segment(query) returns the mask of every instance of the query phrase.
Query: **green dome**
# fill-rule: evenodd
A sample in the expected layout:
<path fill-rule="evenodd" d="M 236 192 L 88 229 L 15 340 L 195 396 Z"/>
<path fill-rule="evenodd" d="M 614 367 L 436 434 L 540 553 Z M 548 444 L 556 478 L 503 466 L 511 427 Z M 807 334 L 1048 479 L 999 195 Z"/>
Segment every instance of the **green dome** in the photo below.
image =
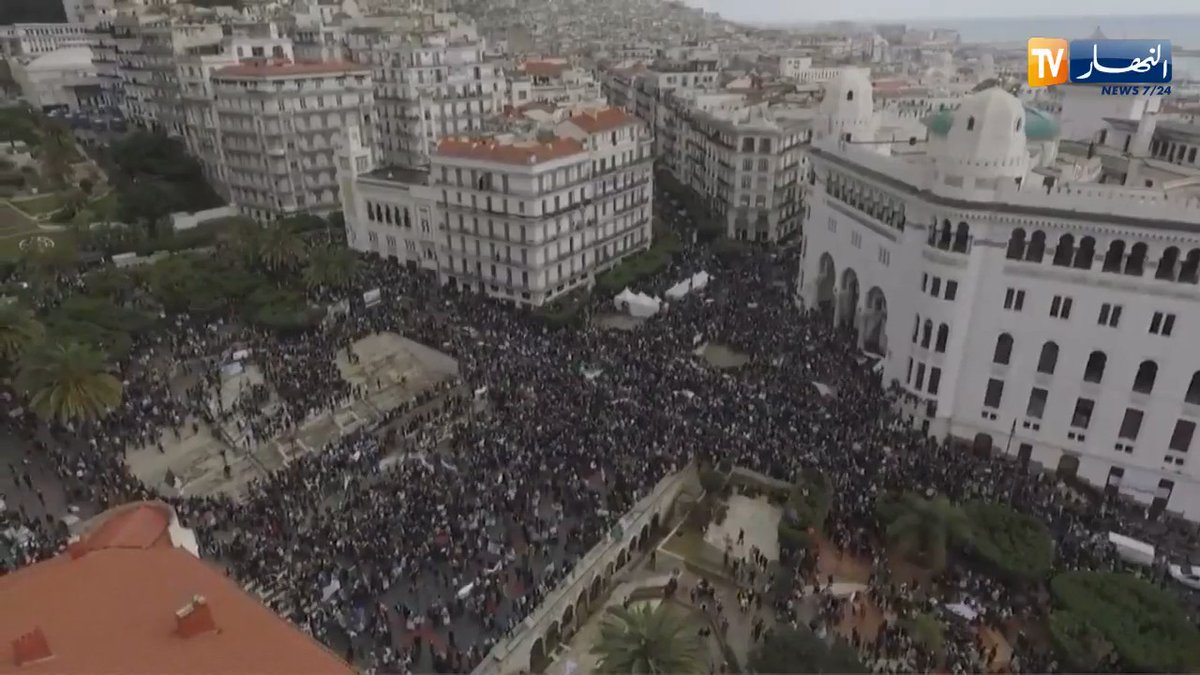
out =
<path fill-rule="evenodd" d="M 1041 141 L 1052 140 L 1058 136 L 1059 128 L 1055 119 L 1043 111 L 1025 106 L 1025 122 L 1023 126 L 1028 140 L 1033 141 Z M 955 110 L 946 109 L 929 116 L 922 121 L 932 135 L 946 136 L 953 125 Z"/>

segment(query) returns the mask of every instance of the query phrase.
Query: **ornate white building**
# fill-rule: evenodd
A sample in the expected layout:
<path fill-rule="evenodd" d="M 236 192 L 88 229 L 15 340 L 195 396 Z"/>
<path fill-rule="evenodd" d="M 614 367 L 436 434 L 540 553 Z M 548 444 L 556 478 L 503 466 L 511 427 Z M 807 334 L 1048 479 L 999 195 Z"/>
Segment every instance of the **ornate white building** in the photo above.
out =
<path fill-rule="evenodd" d="M 927 118 L 928 138 L 920 144 L 879 142 L 875 135 L 870 85 L 862 75 L 845 73 L 829 85 L 810 152 L 810 198 L 797 300 L 805 307 L 827 310 L 832 320 L 856 327 L 862 348 L 881 355 L 884 378 L 903 387 L 902 407 L 913 424 L 932 434 L 974 440 L 977 449 L 995 449 L 1129 495 L 1156 510 L 1167 509 L 1200 519 L 1200 461 L 1190 459 L 1200 415 L 1200 352 L 1190 338 L 1200 330 L 1200 199 L 1196 180 L 1137 188 L 1092 149 L 1058 141 L 1058 123 L 996 87 L 965 97 L 960 108 Z"/>

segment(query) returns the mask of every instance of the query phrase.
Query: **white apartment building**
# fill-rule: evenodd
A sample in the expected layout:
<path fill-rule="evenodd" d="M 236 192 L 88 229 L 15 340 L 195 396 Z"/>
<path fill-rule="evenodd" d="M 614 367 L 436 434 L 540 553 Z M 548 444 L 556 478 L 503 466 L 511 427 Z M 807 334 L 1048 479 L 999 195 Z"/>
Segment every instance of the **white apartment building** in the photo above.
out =
<path fill-rule="evenodd" d="M 210 183 L 224 198 L 230 199 L 221 139 L 217 122 L 217 100 L 212 74 L 220 69 L 247 61 L 261 62 L 266 59 L 284 63 L 294 61 L 292 46 L 288 39 L 279 36 L 274 24 L 263 24 L 245 28 L 216 44 L 192 47 L 176 60 L 176 75 L 183 128 L 183 139 L 191 154 L 199 160 Z"/>
<path fill-rule="evenodd" d="M 0 55 L 10 58 L 17 57 L 30 57 L 64 48 L 88 46 L 89 42 L 85 26 L 80 23 L 22 23 L 0 27 Z"/>
<path fill-rule="evenodd" d="M 412 38 L 373 30 L 352 30 L 347 40 L 353 61 L 374 73 L 379 113 L 375 132 L 383 163 L 413 167 L 428 166 L 439 137 L 485 131 L 488 120 L 502 109 L 505 97 L 505 81 L 499 62 L 485 59 L 486 44 L 480 39 L 467 39 L 456 33 L 441 33 Z"/>
<path fill-rule="evenodd" d="M 553 104 L 579 104 L 604 105 L 599 83 L 590 71 L 580 68 L 560 59 L 550 60 L 525 60 L 506 74 L 506 105 L 518 108 L 532 102 L 543 102 Z"/>
<path fill-rule="evenodd" d="M 651 200 L 653 185 L 651 142 L 643 124 L 618 109 L 604 108 L 577 113 L 537 140 L 503 136 L 480 138 L 451 136 L 440 140 L 428 172 L 388 168 L 358 173 L 353 156 L 347 156 L 341 166 L 353 180 L 353 194 L 344 205 L 348 239 L 354 248 L 397 258 L 409 264 L 436 270 L 441 281 L 527 307 L 540 305 L 583 285 L 627 256 L 647 248 L 652 241 Z"/>
<path fill-rule="evenodd" d="M 931 116 L 925 153 L 893 154 L 875 141 L 871 83 L 865 77 L 846 74 L 828 86 L 811 154 L 809 214 L 805 223 L 798 300 L 804 307 L 826 309 L 834 321 L 855 327 L 864 349 L 880 354 L 884 378 L 903 386 L 903 408 L 914 424 L 936 435 L 973 439 L 978 449 L 999 450 L 1128 495 L 1158 510 L 1167 509 L 1200 519 L 1200 462 L 1191 460 L 1200 413 L 1200 353 L 1189 339 L 1200 330 L 1200 195 L 1193 180 L 1147 187 L 1118 173 L 1129 170 L 1086 149 L 1059 142 L 1056 122 L 996 87 L 967 96 L 958 108 Z M 1131 158 L 1143 157 L 1153 135 L 1133 135 Z"/>
<path fill-rule="evenodd" d="M 713 90 L 719 86 L 719 61 L 715 59 L 696 59 L 682 62 L 659 62 L 650 67 L 639 65 L 627 68 L 616 68 L 605 71 L 601 83 L 601 91 L 611 105 L 623 108 L 652 127 L 658 117 L 659 102 L 667 92 L 679 90 Z M 660 154 L 662 148 L 655 148 Z"/>
<path fill-rule="evenodd" d="M 211 74 L 217 132 L 224 165 L 224 185 L 231 201 L 245 214 L 262 219 L 298 212 L 328 212 L 341 208 L 335 158 L 339 144 L 346 142 L 344 130 L 361 127 L 365 146 L 373 143 L 374 107 L 373 83 L 369 69 L 346 63 L 301 64 L 271 61 L 227 66 Z"/>
<path fill-rule="evenodd" d="M 12 57 L 8 59 L 11 76 L 20 89 L 23 100 L 36 107 L 65 107 L 73 110 L 83 105 L 91 103 L 97 89 L 98 80 L 92 60 L 91 51 L 86 45 L 59 49 L 30 56 Z"/>

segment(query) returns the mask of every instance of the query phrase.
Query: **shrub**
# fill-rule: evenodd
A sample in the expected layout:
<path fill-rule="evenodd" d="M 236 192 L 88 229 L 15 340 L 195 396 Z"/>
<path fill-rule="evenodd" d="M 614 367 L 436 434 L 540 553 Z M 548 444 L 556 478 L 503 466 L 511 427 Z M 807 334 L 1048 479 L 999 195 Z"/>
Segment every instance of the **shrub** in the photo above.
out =
<path fill-rule="evenodd" d="M 792 527 L 802 530 L 812 529 L 821 530 L 830 508 L 832 496 L 832 488 L 827 478 L 818 469 L 808 468 L 802 470 L 796 485 L 793 489 L 788 501 L 788 507 L 785 511 L 786 519 Z"/>
<path fill-rule="evenodd" d="M 780 547 L 789 552 L 796 552 L 811 548 L 813 544 L 813 540 L 807 531 L 799 529 L 781 520 L 777 529 L 779 543 Z"/>
<path fill-rule="evenodd" d="M 793 628 L 780 626 L 769 632 L 762 644 L 754 649 L 749 658 L 751 671 L 759 673 L 786 673 L 799 671 L 814 673 L 865 673 L 869 672 L 858 659 L 853 650 L 841 639 L 830 645 L 806 628 Z"/>
<path fill-rule="evenodd" d="M 911 618 L 904 621 L 905 628 L 913 640 L 921 644 L 931 653 L 940 654 L 944 645 L 944 637 L 942 625 L 934 616 L 924 613 L 919 613 Z"/>
<path fill-rule="evenodd" d="M 967 551 L 991 567 L 997 575 L 1016 581 L 1032 581 L 1044 578 L 1051 570 L 1054 559 L 1054 543 L 1046 525 L 1036 517 L 1020 513 L 1002 504 L 979 502 L 971 502 L 962 507 L 969 521 L 969 537 L 965 544 Z"/>
<path fill-rule="evenodd" d="M 323 309 L 309 305 L 301 294 L 269 287 L 264 287 L 251 294 L 247 301 L 246 311 L 247 317 L 251 322 L 262 327 L 280 331 L 296 331 L 311 328 L 319 324 L 325 314 Z"/>
<path fill-rule="evenodd" d="M 689 512 L 687 518 L 687 524 L 692 530 L 703 533 L 712 521 L 713 517 L 713 506 L 711 501 L 706 498 L 696 503 Z"/>
<path fill-rule="evenodd" d="M 1200 632 L 1170 594 L 1147 582 L 1127 574 L 1081 571 L 1060 574 L 1051 581 L 1051 590 L 1058 607 L 1054 614 L 1069 612 L 1067 616 L 1051 617 L 1051 626 L 1057 625 L 1056 643 L 1063 649 L 1063 659 L 1091 660 L 1088 650 L 1094 649 L 1101 637 L 1112 645 L 1122 670 L 1141 672 L 1197 672 L 1200 668 Z"/>
<path fill-rule="evenodd" d="M 534 310 L 534 315 L 540 317 L 548 325 L 553 328 L 576 328 L 583 325 L 588 296 L 586 290 L 578 289 Z"/>
<path fill-rule="evenodd" d="M 1067 610 L 1060 610 L 1052 613 L 1048 621 L 1051 640 L 1058 654 L 1062 658 L 1069 669 L 1081 672 L 1097 672 L 1099 666 L 1112 652 L 1113 647 L 1101 631 L 1080 614 Z"/>

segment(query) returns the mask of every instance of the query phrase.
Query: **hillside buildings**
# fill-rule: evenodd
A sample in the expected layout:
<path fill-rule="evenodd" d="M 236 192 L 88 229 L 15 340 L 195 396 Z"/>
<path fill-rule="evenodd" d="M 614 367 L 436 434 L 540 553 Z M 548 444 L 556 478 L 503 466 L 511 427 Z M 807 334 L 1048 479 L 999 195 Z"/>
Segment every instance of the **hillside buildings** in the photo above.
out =
<path fill-rule="evenodd" d="M 812 166 L 799 289 L 801 306 L 828 311 L 831 320 L 856 327 L 863 349 L 880 355 L 885 380 L 899 382 L 905 393 L 904 407 L 913 424 L 933 434 L 972 439 L 980 448 L 1000 450 L 1129 495 L 1153 507 L 1200 518 L 1200 467 L 1190 459 L 1200 415 L 1200 355 L 1179 342 L 1199 330 L 1200 196 L 1193 180 L 1160 181 L 1135 174 L 1191 153 L 1174 127 L 1158 139 L 1148 123 L 1114 121 L 1100 144 L 1126 154 L 1123 163 L 1089 146 L 1060 141 L 1057 122 L 996 87 L 966 96 L 958 108 L 927 116 L 928 140 L 916 145 L 879 143 L 870 82 L 859 74 L 846 72 L 828 86 L 809 153 Z"/>

